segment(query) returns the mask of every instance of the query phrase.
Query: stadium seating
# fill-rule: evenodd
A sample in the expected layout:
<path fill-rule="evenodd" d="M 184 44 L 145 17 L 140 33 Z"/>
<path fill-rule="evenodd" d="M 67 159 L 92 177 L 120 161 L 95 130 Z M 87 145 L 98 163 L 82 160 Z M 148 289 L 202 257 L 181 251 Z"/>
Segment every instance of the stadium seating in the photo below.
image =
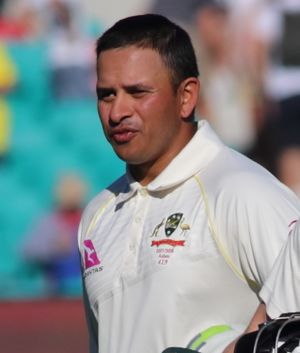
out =
<path fill-rule="evenodd" d="M 8 44 L 10 52 L 17 66 L 19 80 L 18 85 L 8 98 L 9 105 L 12 117 L 12 140 L 9 158 L 0 165 L 0 232 L 1 236 L 0 259 L 0 298 L 40 297 L 44 295 L 44 285 L 42 276 L 38 269 L 33 268 L 23 260 L 19 253 L 19 249 L 29 228 L 41 215 L 52 207 L 53 197 L 52 191 L 59 175 L 64 172 L 74 171 L 80 174 L 90 186 L 89 199 L 124 172 L 124 166 L 115 155 L 103 135 L 97 114 L 96 100 L 92 98 L 79 100 L 56 101 L 51 94 L 51 80 L 47 58 L 47 48 L 45 43 L 35 42 L 25 43 L 13 42 Z"/>

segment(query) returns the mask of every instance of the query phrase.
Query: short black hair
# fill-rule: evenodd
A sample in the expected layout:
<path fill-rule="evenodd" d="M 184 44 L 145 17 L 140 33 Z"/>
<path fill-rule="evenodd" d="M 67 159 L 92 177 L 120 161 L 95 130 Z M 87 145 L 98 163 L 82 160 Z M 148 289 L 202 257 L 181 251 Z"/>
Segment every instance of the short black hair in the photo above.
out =
<path fill-rule="evenodd" d="M 142 48 L 149 48 L 158 52 L 164 63 L 171 73 L 171 82 L 176 90 L 181 82 L 188 77 L 198 77 L 199 73 L 195 52 L 189 36 L 185 30 L 162 15 L 154 14 L 145 14 L 125 18 L 118 21 L 110 28 L 102 34 L 96 43 L 96 53 L 98 58 L 103 51 L 131 46 L 136 46 Z"/>

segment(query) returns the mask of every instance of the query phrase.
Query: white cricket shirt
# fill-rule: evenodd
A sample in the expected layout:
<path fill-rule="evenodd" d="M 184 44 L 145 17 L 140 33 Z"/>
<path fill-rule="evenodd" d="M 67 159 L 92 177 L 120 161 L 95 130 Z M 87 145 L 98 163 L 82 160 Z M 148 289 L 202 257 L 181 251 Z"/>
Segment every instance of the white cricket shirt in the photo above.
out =
<path fill-rule="evenodd" d="M 166 348 L 172 346 L 186 347 L 202 331 L 215 325 L 246 326 L 258 304 L 257 293 L 268 275 L 274 260 L 287 237 L 289 223 L 295 219 L 300 209 L 299 201 L 295 195 L 263 168 L 240 154 L 228 148 L 219 140 L 206 121 L 201 121 L 194 137 L 155 180 L 145 187 L 132 180 L 128 174 L 122 177 L 93 200 L 84 212 L 79 233 L 79 245 L 83 262 L 83 274 L 88 303 L 92 312 L 87 317 L 98 322 L 96 337 L 99 341 L 99 349 L 90 351 L 102 353 L 160 353 Z M 212 350 L 218 353 L 229 343 L 227 337 Z M 209 342 L 200 351 L 210 352 Z"/>

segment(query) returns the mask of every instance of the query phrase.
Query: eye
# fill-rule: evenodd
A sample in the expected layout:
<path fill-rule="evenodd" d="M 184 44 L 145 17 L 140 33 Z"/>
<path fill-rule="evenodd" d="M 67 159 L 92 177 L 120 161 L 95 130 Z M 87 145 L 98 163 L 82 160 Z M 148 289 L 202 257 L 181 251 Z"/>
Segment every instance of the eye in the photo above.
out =
<path fill-rule="evenodd" d="M 97 96 L 99 101 L 109 102 L 113 100 L 115 96 L 115 92 L 113 90 L 107 89 L 97 89 Z"/>
<path fill-rule="evenodd" d="M 132 96 L 136 98 L 140 98 L 144 97 L 147 93 L 146 91 L 139 91 L 132 93 Z"/>
<path fill-rule="evenodd" d="M 128 93 L 135 98 L 141 98 L 145 96 L 148 92 L 147 89 L 139 87 L 133 87 L 128 89 Z"/>

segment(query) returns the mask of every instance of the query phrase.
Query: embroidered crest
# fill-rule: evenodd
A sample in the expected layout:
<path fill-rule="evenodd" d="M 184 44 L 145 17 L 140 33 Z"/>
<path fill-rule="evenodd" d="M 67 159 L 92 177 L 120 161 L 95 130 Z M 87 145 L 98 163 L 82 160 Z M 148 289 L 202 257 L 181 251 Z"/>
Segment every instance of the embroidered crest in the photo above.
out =
<path fill-rule="evenodd" d="M 156 254 L 158 261 L 159 265 L 167 265 L 170 259 L 175 253 L 175 248 L 181 248 L 185 247 L 187 238 L 186 240 L 187 233 L 190 229 L 190 225 L 184 222 L 184 217 L 183 213 L 176 212 L 170 215 L 167 219 L 163 218 L 154 228 L 150 236 L 151 240 L 151 247 Z"/>
<path fill-rule="evenodd" d="M 170 215 L 167 220 L 165 226 L 165 233 L 167 237 L 171 236 L 171 235 L 177 228 L 180 223 L 181 219 L 182 219 L 183 215 L 182 213 L 175 213 L 171 215 Z"/>

